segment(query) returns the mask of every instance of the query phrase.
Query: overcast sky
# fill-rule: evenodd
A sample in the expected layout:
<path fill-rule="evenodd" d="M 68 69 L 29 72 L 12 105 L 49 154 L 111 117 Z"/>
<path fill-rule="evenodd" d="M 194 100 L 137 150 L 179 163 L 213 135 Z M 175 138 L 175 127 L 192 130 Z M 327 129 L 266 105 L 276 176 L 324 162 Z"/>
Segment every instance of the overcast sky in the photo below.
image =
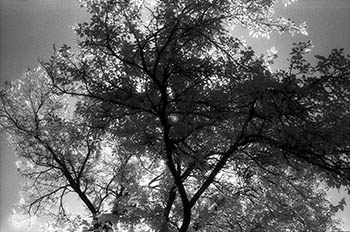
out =
<path fill-rule="evenodd" d="M 80 8 L 76 0 L 0 0 L 0 80 L 16 80 L 26 68 L 34 68 L 38 63 L 38 59 L 48 59 L 52 52 L 52 44 L 59 46 L 64 43 L 75 45 L 75 37 L 70 26 L 77 22 L 81 22 L 87 19 L 86 11 Z M 291 37 L 287 35 L 273 35 L 270 40 L 246 38 L 255 48 L 262 52 L 275 46 L 281 60 L 277 64 L 284 64 L 283 59 L 289 54 L 292 41 L 312 40 L 314 45 L 313 54 L 327 55 L 332 48 L 345 48 L 345 52 L 350 54 L 350 0 L 301 0 L 286 8 L 280 6 L 276 9 L 276 13 L 293 19 L 298 23 L 306 21 L 309 26 L 309 37 L 299 36 Z M 23 228 L 14 228 L 8 221 L 13 204 L 19 199 L 18 192 L 21 179 L 16 172 L 14 153 L 6 144 L 4 135 L 2 136 L 0 154 L 0 232 L 24 232 Z M 344 229 L 350 230 L 350 206 L 338 216 L 348 220 Z M 336 193 L 333 198 L 339 198 Z"/>

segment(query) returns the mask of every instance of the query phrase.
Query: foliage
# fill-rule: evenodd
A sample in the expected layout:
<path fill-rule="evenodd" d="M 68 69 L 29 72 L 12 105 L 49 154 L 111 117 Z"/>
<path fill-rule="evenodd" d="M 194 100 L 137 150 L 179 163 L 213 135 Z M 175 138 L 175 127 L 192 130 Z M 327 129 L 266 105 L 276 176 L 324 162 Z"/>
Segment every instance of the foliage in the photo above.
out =
<path fill-rule="evenodd" d="M 21 161 L 20 170 L 28 179 L 25 195 L 29 203 L 29 212 L 48 212 L 42 206 L 54 206 L 59 196 L 58 216 L 69 218 L 64 209 L 64 196 L 69 192 L 76 192 L 92 217 L 100 219 L 94 224 L 96 229 L 109 220 L 117 230 L 144 231 L 324 231 L 336 229 L 336 222 L 331 217 L 344 203 L 334 207 L 327 201 L 324 188 L 331 187 L 350 186 L 350 155 L 349 73 L 350 59 L 344 55 L 342 50 L 333 50 L 329 57 L 317 56 L 318 65 L 310 65 L 303 56 L 310 50 L 311 42 L 296 44 L 291 53 L 289 69 L 272 72 L 269 68 L 271 61 L 263 56 L 257 57 L 252 49 L 236 38 L 232 29 L 236 25 L 246 27 L 257 35 L 266 36 L 271 32 L 306 33 L 304 24 L 299 27 L 289 20 L 275 17 L 273 13 L 274 0 L 141 1 L 86 1 L 80 1 L 92 15 L 91 22 L 78 24 L 75 30 L 80 37 L 79 52 L 73 53 L 67 45 L 58 49 L 49 61 L 41 63 L 45 71 L 28 72 L 23 80 L 6 85 L 2 91 L 1 126 L 11 135 Z"/>
<path fill-rule="evenodd" d="M 54 217 L 58 222 L 67 223 L 69 212 L 65 212 L 64 199 L 70 193 L 77 194 L 91 214 L 95 215 L 102 206 L 114 194 L 108 189 L 116 189 L 115 181 L 117 173 L 113 170 L 120 169 L 122 159 L 113 161 L 100 154 L 104 150 L 104 146 L 101 142 L 102 137 L 86 124 L 83 119 L 74 114 L 76 99 L 66 96 L 56 94 L 50 80 L 42 69 L 27 71 L 22 79 L 11 83 L 6 83 L 1 92 L 1 126 L 11 137 L 11 142 L 15 145 L 18 158 L 17 165 L 19 171 L 27 180 L 22 188 L 23 196 L 19 206 L 24 209 L 30 214 L 38 214 Z"/>

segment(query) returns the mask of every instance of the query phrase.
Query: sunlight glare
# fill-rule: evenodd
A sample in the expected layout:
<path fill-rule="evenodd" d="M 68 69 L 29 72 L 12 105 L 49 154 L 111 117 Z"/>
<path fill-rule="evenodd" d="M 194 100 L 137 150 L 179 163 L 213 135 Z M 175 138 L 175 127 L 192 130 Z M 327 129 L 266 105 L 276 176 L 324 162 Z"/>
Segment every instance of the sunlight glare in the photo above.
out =
<path fill-rule="evenodd" d="M 13 228 L 14 229 L 22 231 L 30 231 L 33 226 L 37 221 L 38 218 L 35 216 L 29 216 L 16 211 L 17 210 L 12 210 L 12 214 L 10 217 L 10 223 Z"/>

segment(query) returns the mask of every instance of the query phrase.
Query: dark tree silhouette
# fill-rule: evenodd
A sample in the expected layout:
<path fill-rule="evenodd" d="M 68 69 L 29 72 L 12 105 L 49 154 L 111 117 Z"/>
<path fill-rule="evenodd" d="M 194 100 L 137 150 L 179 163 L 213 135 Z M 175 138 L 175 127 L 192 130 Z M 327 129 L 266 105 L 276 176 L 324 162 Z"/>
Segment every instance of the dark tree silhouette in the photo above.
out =
<path fill-rule="evenodd" d="M 67 191 L 76 192 L 92 216 L 102 221 L 109 220 L 115 227 L 147 231 L 303 231 L 324 231 L 335 229 L 337 223 L 331 217 L 345 202 L 333 207 L 326 199 L 325 187 L 350 186 L 350 169 L 349 56 L 344 56 L 342 50 L 333 50 L 329 57 L 315 56 L 319 63 L 312 65 L 303 58 L 310 48 L 309 41 L 296 44 L 291 53 L 289 69 L 271 72 L 269 66 L 272 61 L 268 56 L 258 56 L 231 32 L 230 27 L 240 25 L 261 36 L 274 32 L 305 33 L 304 25 L 296 26 L 292 21 L 274 17 L 272 9 L 275 1 L 242 0 L 166 1 L 86 1 L 83 3 L 92 15 L 91 22 L 79 24 L 75 29 L 80 37 L 79 52 L 71 52 L 68 46 L 58 49 L 49 61 L 41 63 L 44 70 L 31 73 L 24 81 L 7 85 L 2 92 L 1 125 L 11 135 L 21 157 L 28 164 L 21 164 L 22 173 L 30 180 L 28 189 L 34 190 L 28 210 L 39 209 L 44 202 L 48 205 L 55 195 L 61 196 L 59 210 L 61 216 L 66 216 L 62 202 Z"/>

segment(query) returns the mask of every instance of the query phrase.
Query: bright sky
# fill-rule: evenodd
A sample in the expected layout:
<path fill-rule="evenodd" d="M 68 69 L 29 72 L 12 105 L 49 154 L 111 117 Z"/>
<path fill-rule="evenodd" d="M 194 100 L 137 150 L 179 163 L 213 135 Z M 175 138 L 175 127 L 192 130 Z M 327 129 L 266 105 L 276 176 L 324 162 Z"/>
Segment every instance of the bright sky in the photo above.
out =
<path fill-rule="evenodd" d="M 80 9 L 78 3 L 74 0 L 0 0 L 0 80 L 16 80 L 26 68 L 33 67 L 38 64 L 37 59 L 47 59 L 52 53 L 52 44 L 59 46 L 63 43 L 74 45 L 76 39 L 70 27 L 76 22 L 81 22 L 87 19 L 84 9 Z M 314 45 L 314 53 L 325 55 L 329 53 L 332 48 L 345 48 L 345 53 L 350 54 L 350 0 L 301 0 L 285 9 L 282 5 L 275 11 L 279 14 L 292 18 L 298 23 L 306 21 L 309 26 L 309 36 L 296 36 L 292 38 L 288 35 L 273 35 L 270 40 L 245 38 L 256 49 L 262 52 L 274 46 L 277 50 L 280 58 L 288 55 L 293 41 L 312 40 Z M 12 207 L 19 199 L 18 192 L 21 179 L 16 172 L 14 153 L 6 144 L 4 135 L 0 139 L 0 232 L 25 232 L 24 228 L 14 228 L 8 221 Z M 343 229 L 350 230 L 350 207 L 348 206 L 345 211 L 337 215 L 348 221 Z M 338 192 L 333 190 L 332 195 L 335 200 L 340 199 Z M 38 232 L 37 228 L 30 232 Z M 286 64 L 280 61 L 279 65 Z M 347 198 L 350 206 L 350 197 Z"/>

